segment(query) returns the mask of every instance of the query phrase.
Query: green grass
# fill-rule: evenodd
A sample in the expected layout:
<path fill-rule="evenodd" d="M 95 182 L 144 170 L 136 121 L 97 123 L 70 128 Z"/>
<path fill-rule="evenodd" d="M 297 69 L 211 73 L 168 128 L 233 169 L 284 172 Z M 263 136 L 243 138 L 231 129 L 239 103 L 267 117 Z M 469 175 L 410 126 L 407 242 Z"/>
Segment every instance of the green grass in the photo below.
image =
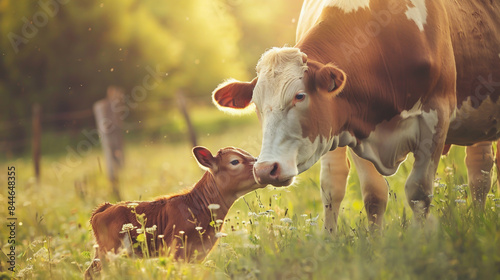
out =
<path fill-rule="evenodd" d="M 484 212 L 473 208 L 466 184 L 466 172 L 463 162 L 464 148 L 454 147 L 449 156 L 443 158 L 439 167 L 431 215 L 425 225 L 418 225 L 414 222 L 404 194 L 404 182 L 411 168 L 411 156 L 400 168 L 397 174 L 388 178 L 391 193 L 382 233 L 367 232 L 367 219 L 363 206 L 357 177 L 352 169 L 339 223 L 337 238 L 330 238 L 322 233 L 323 216 L 319 188 L 319 164 L 301 175 L 294 186 L 286 188 L 269 187 L 249 194 L 237 201 L 229 213 L 223 229 L 229 235 L 221 240 L 202 264 L 177 263 L 165 258 L 147 260 L 118 257 L 110 262 L 102 279 L 225 279 L 229 278 L 244 279 L 500 279 L 500 202 L 496 185 L 488 198 Z M 100 149 L 96 147 L 78 161 L 68 160 L 66 152 L 43 158 L 41 183 L 37 185 L 29 158 L 0 162 L 0 182 L 5 186 L 7 166 L 15 166 L 17 171 L 16 215 L 18 224 L 16 234 L 17 271 L 14 276 L 24 279 L 80 279 L 92 256 L 93 237 L 89 230 L 88 220 L 93 207 L 104 201 L 113 201 L 111 189 L 104 173 Z M 192 185 L 201 177 L 202 172 L 192 157 L 189 145 L 181 141 L 142 141 L 126 145 L 126 165 L 120 177 L 120 186 L 124 200 L 147 199 L 175 192 Z M 257 156 L 260 148 L 260 127 L 254 115 L 232 122 L 231 117 L 218 112 L 204 109 L 203 113 L 195 113 L 192 120 L 201 131 L 199 142 L 213 151 L 226 146 L 238 146 Z M 7 190 L 3 187 L 0 196 L 0 217 L 7 217 Z M 7 253 L 8 227 L 1 225 L 0 230 L 2 252 Z M 58 175 L 55 171 L 54 163 L 73 164 Z M 4 256 L 0 255 L 1 265 L 4 275 L 13 275 L 7 271 Z M 292 219 L 291 223 L 280 220 L 286 217 Z"/>

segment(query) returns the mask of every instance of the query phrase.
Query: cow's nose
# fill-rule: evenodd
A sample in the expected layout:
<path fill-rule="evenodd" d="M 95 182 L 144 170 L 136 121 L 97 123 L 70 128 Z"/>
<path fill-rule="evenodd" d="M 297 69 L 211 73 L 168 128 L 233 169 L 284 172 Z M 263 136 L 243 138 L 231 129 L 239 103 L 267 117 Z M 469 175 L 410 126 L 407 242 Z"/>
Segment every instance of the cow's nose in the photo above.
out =
<path fill-rule="evenodd" d="M 254 175 L 255 179 L 258 183 L 263 185 L 270 184 L 277 186 L 286 186 L 290 184 L 293 178 L 282 178 L 281 173 L 282 169 L 280 163 L 276 162 L 264 161 L 266 162 L 259 162 L 254 165 Z"/>

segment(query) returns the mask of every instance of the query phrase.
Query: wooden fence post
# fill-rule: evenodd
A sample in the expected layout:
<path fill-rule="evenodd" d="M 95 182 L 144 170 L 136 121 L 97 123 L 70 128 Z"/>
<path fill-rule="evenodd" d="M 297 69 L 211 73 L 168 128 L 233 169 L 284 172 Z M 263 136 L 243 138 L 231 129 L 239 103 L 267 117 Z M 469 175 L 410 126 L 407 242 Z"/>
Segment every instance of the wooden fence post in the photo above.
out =
<path fill-rule="evenodd" d="M 113 110 L 115 102 L 123 102 L 123 92 L 119 89 L 115 87 L 108 87 L 107 98 L 95 102 L 93 107 L 96 123 L 102 146 L 108 178 L 112 185 L 113 192 L 117 199 L 121 201 L 121 197 L 118 184 L 118 170 L 122 167 L 124 162 L 123 147 L 122 121 L 119 117 L 116 111 Z"/>
<path fill-rule="evenodd" d="M 41 133 L 42 129 L 41 124 L 41 106 L 38 104 L 34 104 L 32 108 L 32 134 L 33 132 L 32 139 L 32 154 L 34 166 L 34 171 L 37 183 L 41 182 L 40 181 L 40 174 L 41 170 L 40 169 L 41 147 Z"/>
<path fill-rule="evenodd" d="M 193 147 L 197 146 L 197 139 L 196 132 L 192 124 L 186 105 L 186 101 L 183 92 L 178 90 L 177 95 L 178 106 L 182 114 L 187 126 L 190 140 Z"/>

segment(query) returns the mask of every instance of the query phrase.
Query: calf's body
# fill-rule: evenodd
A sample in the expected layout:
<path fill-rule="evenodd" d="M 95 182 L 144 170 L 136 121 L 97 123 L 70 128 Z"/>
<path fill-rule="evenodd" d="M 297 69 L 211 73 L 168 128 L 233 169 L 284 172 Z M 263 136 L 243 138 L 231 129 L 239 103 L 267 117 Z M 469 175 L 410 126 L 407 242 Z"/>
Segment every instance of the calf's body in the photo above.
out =
<path fill-rule="evenodd" d="M 204 147 L 195 147 L 193 152 L 199 164 L 208 170 L 192 189 L 186 192 L 156 199 L 152 201 L 135 202 L 105 203 L 99 206 L 93 213 L 90 221 L 98 246 L 95 259 L 85 273 L 86 278 L 92 278 L 92 274 L 100 269 L 100 260 L 108 252 L 117 252 L 123 248 L 131 255 L 143 256 L 145 252 L 140 248 L 132 245 L 141 233 L 136 232 L 141 228 L 137 216 L 143 215 L 146 231 L 146 237 L 149 255 L 153 256 L 157 253 L 166 253 L 168 248 L 175 259 L 194 260 L 200 260 L 204 258 L 216 242 L 216 229 L 214 225 L 223 226 L 215 220 L 223 220 L 232 204 L 241 196 L 263 186 L 256 183 L 252 171 L 256 159 L 245 151 L 235 148 L 222 148 L 215 157 Z"/>

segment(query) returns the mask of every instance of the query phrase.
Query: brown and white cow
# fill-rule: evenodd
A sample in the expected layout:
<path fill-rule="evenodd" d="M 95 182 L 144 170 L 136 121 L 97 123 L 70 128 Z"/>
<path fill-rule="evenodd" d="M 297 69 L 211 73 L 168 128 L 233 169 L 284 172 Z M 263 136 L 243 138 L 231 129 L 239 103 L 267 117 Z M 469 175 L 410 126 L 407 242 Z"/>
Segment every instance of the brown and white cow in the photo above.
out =
<path fill-rule="evenodd" d="M 468 153 L 492 158 L 491 141 L 500 138 L 500 4 L 496 1 L 436 1 L 414 0 L 407 1 L 373 0 L 305 1 L 301 22 L 307 22 L 297 30 L 300 39 L 294 48 L 274 48 L 263 54 L 257 65 L 257 77 L 251 82 L 229 81 L 219 86 L 213 93 L 214 101 L 222 108 L 243 109 L 254 103 L 263 128 L 262 150 L 253 172 L 259 182 L 280 186 L 289 185 L 295 176 L 309 168 L 322 157 L 322 171 L 329 172 L 335 164 L 346 170 L 345 150 L 336 154 L 329 151 L 348 146 L 361 158 L 371 161 L 378 172 L 384 175 L 393 175 L 409 152 L 414 153 L 415 163 L 405 185 L 408 202 L 417 215 L 427 214 L 437 165 L 445 144 L 470 145 L 485 141 L 490 143 L 476 149 L 468 147 Z M 383 193 L 379 201 L 386 201 L 385 190 L 374 190 L 374 194 Z M 353 158 L 362 165 L 370 167 L 360 159 Z"/>

